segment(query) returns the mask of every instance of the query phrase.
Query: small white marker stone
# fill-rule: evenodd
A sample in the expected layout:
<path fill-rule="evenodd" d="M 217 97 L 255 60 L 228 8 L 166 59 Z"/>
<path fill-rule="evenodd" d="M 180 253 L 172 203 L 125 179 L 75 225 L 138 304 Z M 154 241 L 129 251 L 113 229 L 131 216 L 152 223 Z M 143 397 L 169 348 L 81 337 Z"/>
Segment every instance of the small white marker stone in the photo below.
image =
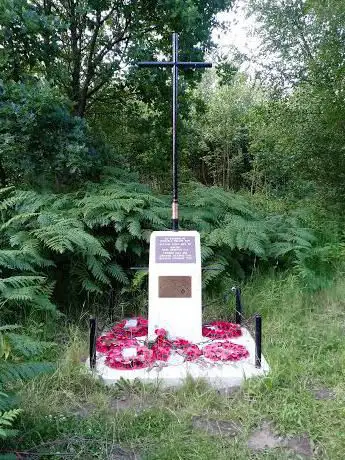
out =
<path fill-rule="evenodd" d="M 137 319 L 131 319 L 127 320 L 124 326 L 125 329 L 129 328 L 136 327 L 138 323 Z"/>
<path fill-rule="evenodd" d="M 137 349 L 134 347 L 127 347 L 129 348 L 125 348 L 122 350 L 122 354 L 123 358 L 135 358 L 137 355 Z"/>
<path fill-rule="evenodd" d="M 185 361 L 185 357 L 177 353 L 173 353 L 169 358 L 168 361 L 168 365 L 179 365 L 184 363 Z"/>

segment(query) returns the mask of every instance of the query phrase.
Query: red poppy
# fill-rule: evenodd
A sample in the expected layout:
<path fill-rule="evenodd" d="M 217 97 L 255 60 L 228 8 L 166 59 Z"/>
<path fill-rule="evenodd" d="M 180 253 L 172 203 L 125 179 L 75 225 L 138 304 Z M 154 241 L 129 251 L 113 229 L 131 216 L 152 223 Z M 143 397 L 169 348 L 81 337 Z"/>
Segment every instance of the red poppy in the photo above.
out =
<path fill-rule="evenodd" d="M 215 321 L 202 327 L 202 332 L 203 336 L 215 339 L 225 339 L 242 336 L 242 333 L 240 325 L 233 323 L 222 321 Z"/>
<path fill-rule="evenodd" d="M 148 332 L 148 320 L 144 318 L 139 316 L 140 317 L 135 317 L 128 320 L 124 320 L 116 324 L 112 329 L 114 333 L 118 336 L 131 337 L 139 337 L 146 336 Z"/>
<path fill-rule="evenodd" d="M 179 355 L 181 355 L 185 357 L 187 361 L 192 361 L 198 358 L 202 355 L 202 351 L 197 345 L 190 342 L 184 339 L 179 338 L 172 342 L 172 345 Z"/>
<path fill-rule="evenodd" d="M 167 336 L 167 332 L 164 328 L 160 328 L 155 330 L 155 334 L 159 337 L 165 338 Z"/>
<path fill-rule="evenodd" d="M 130 320 L 124 320 L 114 326 L 111 331 L 107 332 L 98 338 L 96 342 L 96 348 L 99 353 L 105 354 L 105 364 L 110 367 L 117 369 L 127 370 L 144 368 L 153 365 L 155 361 L 168 361 L 172 353 L 176 353 L 181 356 L 183 356 L 185 361 L 192 361 L 197 359 L 203 355 L 207 358 L 213 361 L 236 361 L 250 355 L 244 346 L 233 343 L 229 341 L 215 342 L 207 345 L 202 349 L 188 340 L 181 338 L 170 340 L 167 337 L 168 333 L 165 329 L 161 328 L 154 330 L 157 336 L 151 348 L 145 346 L 135 338 L 147 335 L 148 322 L 145 318 L 137 317 Z M 203 327 L 203 334 L 208 337 L 217 338 L 237 337 L 241 335 L 241 327 L 235 324 L 219 321 L 210 324 Z"/>
<path fill-rule="evenodd" d="M 237 361 L 244 358 L 248 357 L 249 353 L 247 349 L 242 345 L 236 344 L 230 341 L 216 342 L 206 345 L 203 349 L 203 355 L 207 358 L 213 361 Z"/>
<path fill-rule="evenodd" d="M 107 352 L 106 357 L 105 364 L 112 368 L 125 370 L 138 369 L 144 368 L 150 366 L 154 361 L 153 352 L 148 347 L 141 345 L 136 341 L 124 341 L 117 346 L 114 346 Z M 133 349 L 136 351 L 131 356 L 127 356 L 124 351 L 129 349 Z"/>
<path fill-rule="evenodd" d="M 111 330 L 103 335 L 97 338 L 96 343 L 96 349 L 98 352 L 105 353 L 110 349 L 112 344 L 117 341 L 116 340 L 116 336 L 115 335 Z"/>

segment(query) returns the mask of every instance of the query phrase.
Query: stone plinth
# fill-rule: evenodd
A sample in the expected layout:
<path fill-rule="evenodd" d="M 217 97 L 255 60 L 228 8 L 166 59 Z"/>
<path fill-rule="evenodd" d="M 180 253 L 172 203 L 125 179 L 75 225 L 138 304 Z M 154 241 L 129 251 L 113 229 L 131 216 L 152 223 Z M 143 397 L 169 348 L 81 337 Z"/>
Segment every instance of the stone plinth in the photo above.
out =
<path fill-rule="evenodd" d="M 263 376 L 269 372 L 269 367 L 267 362 L 262 355 L 262 368 L 255 368 L 255 342 L 247 329 L 242 328 L 242 336 L 230 340 L 233 342 L 245 346 L 249 352 L 249 357 L 240 361 L 232 362 L 214 362 L 202 357 L 194 362 L 180 362 L 182 361 L 180 356 L 173 355 L 168 362 L 156 367 L 133 370 L 116 370 L 104 365 L 104 356 L 98 353 L 95 373 L 108 385 L 114 384 L 122 378 L 130 381 L 135 379 L 139 379 L 144 383 L 159 383 L 164 386 L 171 387 L 177 387 L 183 384 L 187 376 L 194 378 L 201 378 L 205 380 L 212 386 L 216 388 L 227 388 L 240 385 L 244 380 L 255 377 Z M 204 338 L 201 346 L 208 344 L 210 340 Z"/>

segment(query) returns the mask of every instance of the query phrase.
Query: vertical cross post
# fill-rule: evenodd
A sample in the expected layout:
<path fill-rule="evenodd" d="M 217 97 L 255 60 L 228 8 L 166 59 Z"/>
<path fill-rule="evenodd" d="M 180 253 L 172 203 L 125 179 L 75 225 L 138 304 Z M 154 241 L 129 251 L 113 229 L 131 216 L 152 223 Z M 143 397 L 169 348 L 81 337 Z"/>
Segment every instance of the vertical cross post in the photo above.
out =
<path fill-rule="evenodd" d="M 172 174 L 173 178 L 172 183 L 172 229 L 178 232 L 179 226 L 178 199 L 178 139 L 177 134 L 178 112 L 178 72 L 179 68 L 201 68 L 212 67 L 212 63 L 194 62 L 183 62 L 178 60 L 178 33 L 172 33 L 172 61 L 146 61 L 138 62 L 138 66 L 143 67 L 172 67 Z"/>
<path fill-rule="evenodd" d="M 177 231 L 179 226 L 178 207 L 178 160 L 177 137 L 178 104 L 178 67 L 177 63 L 178 59 L 178 34 L 173 32 L 172 39 L 172 59 L 175 64 L 172 68 L 172 86 L 173 90 L 172 101 L 172 172 L 173 176 L 172 217 L 172 230 Z"/>

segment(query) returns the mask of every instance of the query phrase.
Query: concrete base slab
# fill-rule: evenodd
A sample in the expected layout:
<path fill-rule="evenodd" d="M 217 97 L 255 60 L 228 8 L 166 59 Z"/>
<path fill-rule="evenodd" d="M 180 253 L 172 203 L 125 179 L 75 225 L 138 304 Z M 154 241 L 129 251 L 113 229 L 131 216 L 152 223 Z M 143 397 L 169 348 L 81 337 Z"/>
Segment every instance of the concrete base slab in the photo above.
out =
<path fill-rule="evenodd" d="M 105 358 L 103 354 L 98 353 L 97 357 L 95 373 L 108 385 L 114 384 L 122 378 L 131 381 L 138 379 L 144 383 L 159 383 L 164 386 L 171 387 L 177 387 L 182 385 L 188 376 L 197 379 L 203 379 L 216 388 L 225 388 L 239 385 L 245 380 L 250 378 L 264 376 L 270 371 L 269 366 L 263 355 L 261 368 L 255 368 L 255 341 L 246 328 L 242 328 L 242 336 L 230 340 L 235 343 L 246 346 L 250 356 L 240 361 L 232 362 L 214 362 L 202 356 L 197 360 L 193 362 L 182 361 L 179 355 L 173 354 L 167 362 L 158 362 L 155 366 L 143 369 L 125 370 L 112 369 L 104 364 Z M 203 342 L 198 344 L 201 347 L 218 340 L 211 341 L 205 337 Z M 145 341 L 145 337 L 137 339 Z"/>

